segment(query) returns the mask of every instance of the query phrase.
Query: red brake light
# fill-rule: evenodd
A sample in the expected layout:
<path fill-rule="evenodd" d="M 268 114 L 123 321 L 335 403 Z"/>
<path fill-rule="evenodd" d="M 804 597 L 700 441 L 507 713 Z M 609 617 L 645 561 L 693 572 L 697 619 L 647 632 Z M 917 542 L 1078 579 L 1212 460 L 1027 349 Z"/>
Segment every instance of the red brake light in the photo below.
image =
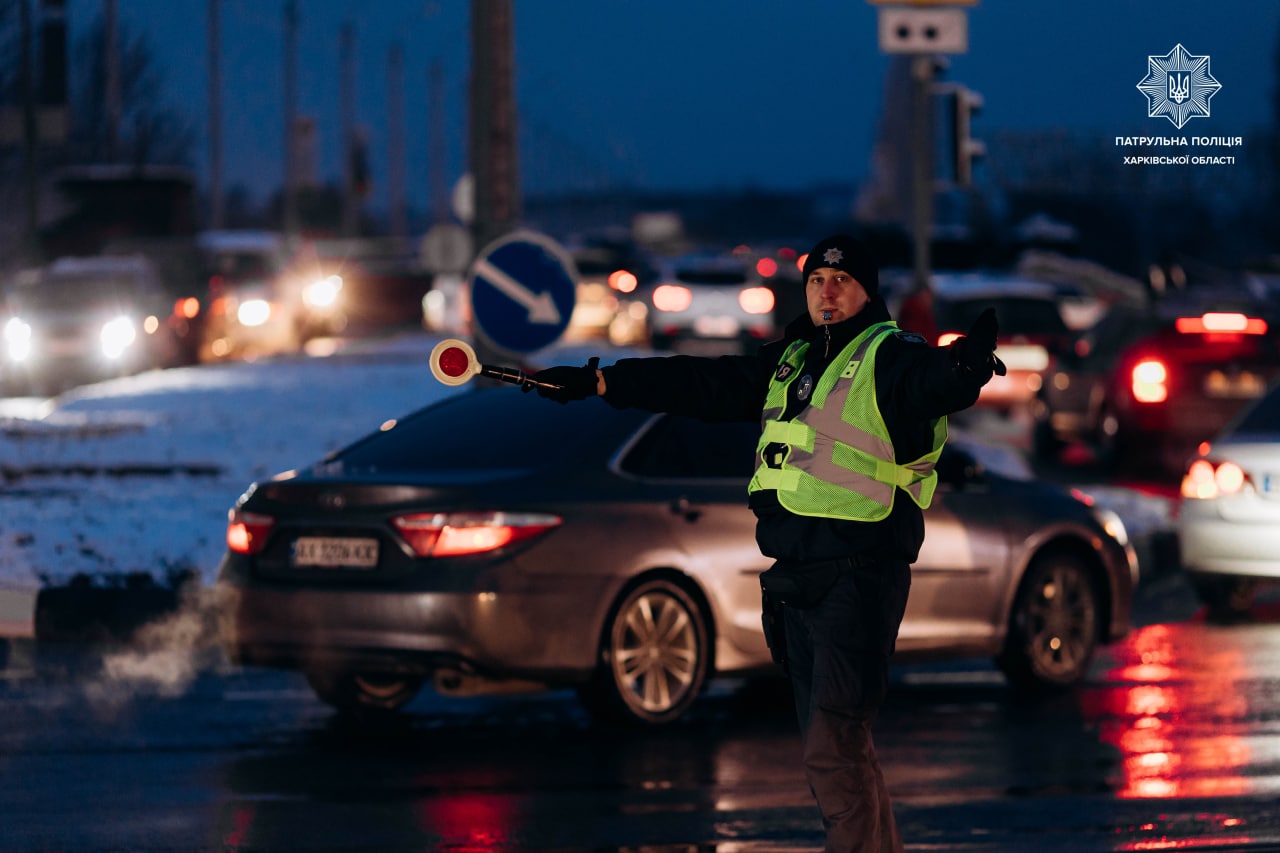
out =
<path fill-rule="evenodd" d="M 777 272 L 779 264 L 772 258 L 765 257 L 757 260 L 755 268 L 758 274 L 765 278 L 773 277 Z"/>
<path fill-rule="evenodd" d="M 619 269 L 611 273 L 608 278 L 608 283 L 610 287 L 624 293 L 631 293 L 636 289 L 638 282 L 636 275 L 625 269 Z"/>
<path fill-rule="evenodd" d="M 418 557 L 462 556 L 493 551 L 510 544 L 537 536 L 560 525 L 563 519 L 551 514 L 497 512 L 421 513 L 393 517 L 391 521 Z"/>
<path fill-rule="evenodd" d="M 235 553 L 251 555 L 262 551 L 275 522 L 273 517 L 255 513 L 248 513 L 238 509 L 232 509 L 229 513 L 229 518 L 226 539 L 229 549 Z"/>
<path fill-rule="evenodd" d="M 1177 331 L 1184 334 L 1236 334 L 1259 335 L 1265 334 L 1267 330 L 1267 322 L 1259 318 L 1252 318 L 1240 313 L 1210 312 L 1198 317 L 1179 317 L 1174 323 Z"/>
<path fill-rule="evenodd" d="M 1144 403 L 1159 403 L 1165 401 L 1168 397 L 1168 372 L 1166 367 L 1161 361 L 1154 359 L 1145 359 L 1136 363 L 1131 372 L 1131 391 L 1136 401 Z"/>

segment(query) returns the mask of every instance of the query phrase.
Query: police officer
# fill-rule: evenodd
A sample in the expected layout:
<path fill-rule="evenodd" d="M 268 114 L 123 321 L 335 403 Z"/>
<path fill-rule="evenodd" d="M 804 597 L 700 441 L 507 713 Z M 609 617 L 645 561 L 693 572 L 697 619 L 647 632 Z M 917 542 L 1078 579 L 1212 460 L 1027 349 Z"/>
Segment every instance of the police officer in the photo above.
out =
<path fill-rule="evenodd" d="M 933 469 L 947 436 L 946 416 L 973 405 L 986 381 L 1005 368 L 994 355 L 997 327 L 994 311 L 987 309 L 967 335 L 942 348 L 931 347 L 919 334 L 898 330 L 879 294 L 878 269 L 869 248 L 851 236 L 837 234 L 814 245 L 802 266 L 808 313 L 789 323 L 781 339 L 762 346 L 757 354 L 712 358 L 687 356 L 623 359 L 605 368 L 557 366 L 538 372 L 534 378 L 561 388 L 537 388 L 539 394 L 562 403 L 599 394 L 613 407 L 676 413 L 713 421 L 762 421 L 756 470 L 749 487 L 749 503 L 757 517 L 757 543 L 775 564 L 761 576 L 766 634 L 772 654 L 789 672 L 802 739 L 806 779 L 822 813 L 829 851 L 901 851 L 903 847 L 870 731 L 887 689 L 889 663 L 908 596 L 910 572 L 924 537 L 922 510 L 930 504 L 937 479 Z"/>

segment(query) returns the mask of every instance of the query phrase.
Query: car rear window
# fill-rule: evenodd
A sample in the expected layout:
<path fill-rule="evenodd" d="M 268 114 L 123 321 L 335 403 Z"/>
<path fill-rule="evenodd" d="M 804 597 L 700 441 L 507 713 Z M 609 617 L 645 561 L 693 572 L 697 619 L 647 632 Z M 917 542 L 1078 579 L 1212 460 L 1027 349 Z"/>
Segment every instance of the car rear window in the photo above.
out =
<path fill-rule="evenodd" d="M 994 308 L 1002 332 L 1012 334 L 1065 335 L 1068 331 L 1057 305 L 1053 301 L 1041 299 L 1008 297 L 997 297 L 988 299 L 951 300 L 943 298 L 936 299 L 935 308 L 939 327 L 946 330 L 964 331 L 970 328 L 984 310 L 989 307 Z"/>
<path fill-rule="evenodd" d="M 597 451 L 602 461 L 611 454 L 599 445 L 621 446 L 628 432 L 644 418 L 643 413 L 618 412 L 597 399 L 565 407 L 523 394 L 513 387 L 464 392 L 399 419 L 393 428 L 376 432 L 341 450 L 325 461 L 339 461 L 348 470 L 436 471 L 490 469 L 541 469 L 576 465 Z"/>
<path fill-rule="evenodd" d="M 1238 437 L 1253 434 L 1266 434 L 1273 435 L 1280 432 L 1280 384 L 1275 384 L 1266 394 L 1240 413 L 1234 423 L 1225 430 L 1225 434 Z"/>
<path fill-rule="evenodd" d="M 637 476 L 668 479 L 720 479 L 725 478 L 750 479 L 755 465 L 755 451 L 761 428 L 757 423 L 710 423 L 679 416 L 663 416 L 656 421 L 643 434 L 622 460 L 620 466 L 623 471 Z"/>
<path fill-rule="evenodd" d="M 744 284 L 747 280 L 746 272 L 736 271 L 693 270 L 685 269 L 677 271 L 677 278 L 682 283 L 693 285 L 716 286 L 730 286 Z"/>

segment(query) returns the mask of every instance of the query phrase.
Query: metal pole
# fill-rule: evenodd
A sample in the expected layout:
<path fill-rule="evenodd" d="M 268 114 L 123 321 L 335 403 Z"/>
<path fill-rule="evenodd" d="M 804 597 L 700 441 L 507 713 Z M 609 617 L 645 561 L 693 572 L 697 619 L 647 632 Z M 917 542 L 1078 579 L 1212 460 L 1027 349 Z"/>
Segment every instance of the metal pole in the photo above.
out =
<path fill-rule="evenodd" d="M 25 218 L 24 252 L 28 263 L 39 263 L 41 258 L 39 239 L 39 218 L 38 209 L 39 187 L 38 129 L 35 85 L 33 69 L 34 59 L 32 45 L 34 30 L 29 0 L 20 0 L 21 65 L 19 72 L 23 112 L 23 171 L 25 179 Z"/>
<path fill-rule="evenodd" d="M 398 42 L 389 48 L 388 63 L 388 175 L 387 179 L 389 214 L 389 228 L 391 236 L 399 238 L 407 237 L 408 231 L 405 188 L 404 184 L 405 168 L 404 76 L 403 48 Z"/>
<path fill-rule="evenodd" d="M 930 54 L 921 54 L 913 57 L 912 68 L 913 206 L 914 284 L 916 288 L 929 288 L 931 268 L 930 243 L 931 239 L 933 188 L 933 144 L 931 98 L 930 94 L 934 75 L 935 61 Z"/>
<path fill-rule="evenodd" d="M 223 228 L 225 216 L 225 201 L 223 191 L 223 162 L 221 116 L 221 72 L 220 53 L 221 39 L 220 8 L 222 0 L 208 0 L 207 11 L 208 20 L 207 49 L 208 74 L 209 146 L 209 184 L 210 202 L 209 227 L 214 230 Z"/>
<path fill-rule="evenodd" d="M 118 24 L 118 0 L 106 0 L 104 8 L 104 43 L 105 89 L 104 96 L 106 120 L 105 158 L 107 162 L 115 163 L 119 156 L 119 127 L 122 113 Z"/>
<path fill-rule="evenodd" d="M 355 170 L 355 160 L 358 141 L 356 137 L 355 100 L 355 33 L 354 24 L 347 20 L 342 26 L 340 32 L 340 121 L 343 145 L 344 180 L 343 184 L 341 232 L 344 237 L 355 236 L 358 226 L 358 207 Z"/>
<path fill-rule="evenodd" d="M 299 230 L 299 217 L 297 191 L 296 109 L 297 43 L 298 9 L 296 0 L 287 0 L 284 11 L 284 123 L 284 164 L 283 227 L 286 237 L 293 238 Z"/>
<path fill-rule="evenodd" d="M 429 193 L 432 224 L 439 224 L 447 220 L 449 204 L 446 182 L 446 150 L 443 64 L 437 60 L 430 64 L 428 80 L 428 167 Z"/>
<path fill-rule="evenodd" d="M 516 157 L 514 75 L 514 63 L 512 39 L 512 0 L 473 0 L 471 30 L 471 169 L 475 184 L 475 245 L 479 249 L 517 224 L 520 218 L 520 203 Z"/>

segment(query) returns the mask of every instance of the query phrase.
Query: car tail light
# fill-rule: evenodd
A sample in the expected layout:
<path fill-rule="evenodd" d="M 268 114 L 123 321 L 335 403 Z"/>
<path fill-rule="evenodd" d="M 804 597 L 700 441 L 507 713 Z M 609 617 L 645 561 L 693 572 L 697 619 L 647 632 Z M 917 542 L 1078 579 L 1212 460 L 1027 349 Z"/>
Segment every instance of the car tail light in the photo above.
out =
<path fill-rule="evenodd" d="M 738 299 L 740 307 L 748 314 L 766 314 L 773 310 L 775 303 L 774 293 L 768 287 L 753 287 L 745 289 L 739 293 Z"/>
<path fill-rule="evenodd" d="M 677 285 L 664 284 L 655 289 L 652 296 L 653 305 L 657 310 L 669 312 L 679 312 L 688 309 L 692 302 L 692 293 L 688 288 Z"/>
<path fill-rule="evenodd" d="M 232 509 L 229 513 L 229 518 L 226 538 L 229 549 L 236 553 L 248 555 L 259 553 L 264 547 L 275 522 L 273 517 L 261 514 L 245 512 L 239 509 Z"/>
<path fill-rule="evenodd" d="M 778 268 L 777 262 L 772 258 L 765 257 L 757 260 L 755 267 L 757 273 L 764 278 L 769 278 L 777 274 Z"/>
<path fill-rule="evenodd" d="M 1180 491 L 1182 498 L 1209 499 L 1236 494 L 1242 491 L 1246 483 L 1251 483 L 1250 478 L 1238 464 L 1228 461 L 1218 462 L 1209 458 L 1201 457 L 1192 461 L 1182 479 Z"/>
<path fill-rule="evenodd" d="M 945 347 L 962 336 L 960 333 L 952 332 L 939 334 L 937 345 L 939 347 Z"/>
<path fill-rule="evenodd" d="M 534 513 L 496 512 L 427 513 L 410 514 L 395 517 L 390 520 L 418 557 L 462 556 L 487 552 L 540 535 L 560 525 L 563 519 L 555 515 Z"/>
<path fill-rule="evenodd" d="M 173 313 L 177 317 L 189 320 L 194 318 L 199 314 L 200 308 L 200 302 L 198 298 L 194 297 L 181 297 L 176 300 Z"/>
<path fill-rule="evenodd" d="M 1259 318 L 1252 318 L 1240 313 L 1218 312 L 1210 312 L 1197 317 L 1181 317 L 1176 320 L 1175 327 L 1179 333 L 1192 334 L 1263 335 L 1267 330 L 1267 322 Z"/>
<path fill-rule="evenodd" d="M 1165 401 L 1168 397 L 1168 371 L 1163 362 L 1155 359 L 1145 359 L 1135 364 L 1131 372 L 1131 391 L 1136 401 L 1144 403 L 1159 403 Z"/>
<path fill-rule="evenodd" d="M 619 269 L 611 273 L 608 278 L 608 283 L 610 287 L 624 293 L 631 293 L 636 289 L 638 282 L 636 275 L 625 269 Z"/>

